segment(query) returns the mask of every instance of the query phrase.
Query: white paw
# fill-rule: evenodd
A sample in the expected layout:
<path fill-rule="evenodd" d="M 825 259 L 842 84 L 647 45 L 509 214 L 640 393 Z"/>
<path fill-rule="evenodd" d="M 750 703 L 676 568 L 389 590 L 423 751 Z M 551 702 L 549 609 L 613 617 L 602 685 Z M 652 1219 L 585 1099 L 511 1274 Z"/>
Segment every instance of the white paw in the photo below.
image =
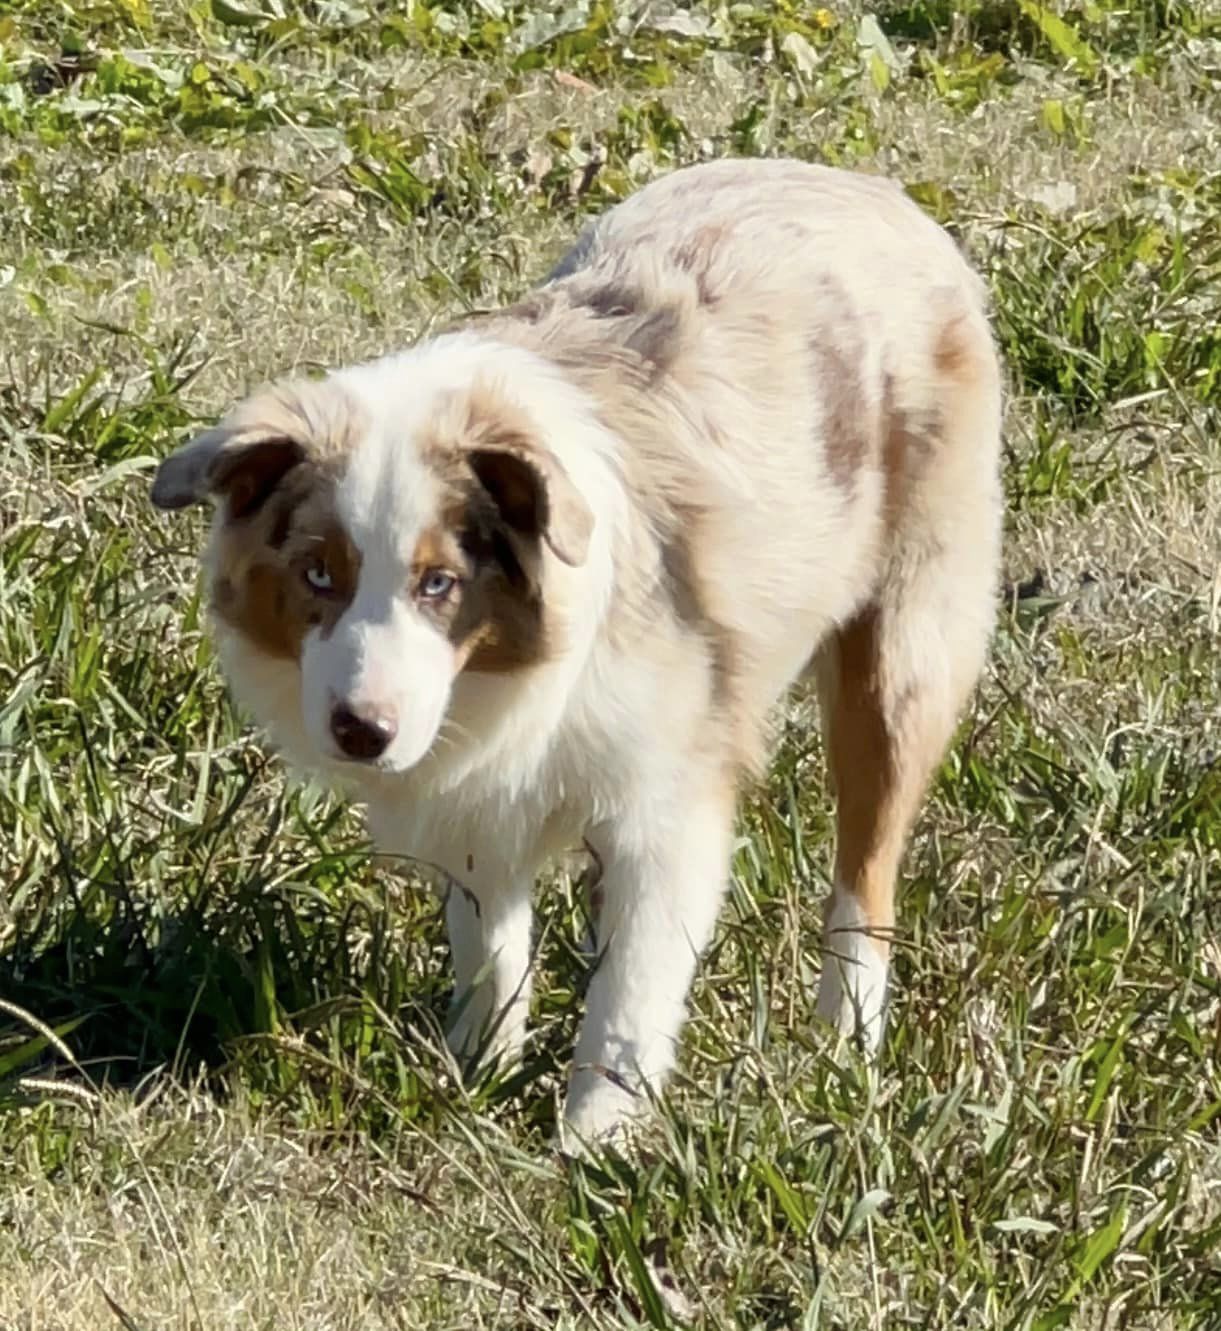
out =
<path fill-rule="evenodd" d="M 558 1145 L 566 1155 L 580 1155 L 589 1144 L 620 1146 L 627 1144 L 633 1127 L 649 1110 L 651 1101 L 646 1089 L 636 1090 L 619 1074 L 600 1067 L 581 1067 L 573 1072 L 566 1100 L 563 1121 L 558 1131 Z"/>
<path fill-rule="evenodd" d="M 847 1036 L 859 1036 L 868 1054 L 875 1055 L 881 1042 L 884 1024 L 888 981 L 888 961 L 885 953 L 868 933 L 866 919 L 855 899 L 846 893 L 838 893 L 833 897 L 826 919 L 823 964 L 817 1003 L 817 1015 Z"/>

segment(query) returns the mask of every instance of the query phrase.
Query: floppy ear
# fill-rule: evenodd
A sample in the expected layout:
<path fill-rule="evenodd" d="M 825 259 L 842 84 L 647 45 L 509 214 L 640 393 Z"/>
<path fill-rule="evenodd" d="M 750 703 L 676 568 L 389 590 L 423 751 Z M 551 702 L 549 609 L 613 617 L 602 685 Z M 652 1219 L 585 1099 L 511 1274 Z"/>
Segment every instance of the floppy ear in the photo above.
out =
<path fill-rule="evenodd" d="M 163 461 L 155 474 L 150 497 L 155 506 L 167 510 L 179 509 L 215 496 L 225 496 L 230 517 L 246 517 L 260 508 L 289 469 L 304 460 L 305 448 L 299 441 L 279 433 L 236 428 L 223 423 L 200 434 Z"/>
<path fill-rule="evenodd" d="M 474 447 L 466 454 L 473 472 L 495 502 L 504 521 L 516 530 L 530 536 L 540 536 L 563 563 L 575 567 L 584 564 L 594 523 L 593 514 L 564 469 L 549 451 L 508 439 Z"/>

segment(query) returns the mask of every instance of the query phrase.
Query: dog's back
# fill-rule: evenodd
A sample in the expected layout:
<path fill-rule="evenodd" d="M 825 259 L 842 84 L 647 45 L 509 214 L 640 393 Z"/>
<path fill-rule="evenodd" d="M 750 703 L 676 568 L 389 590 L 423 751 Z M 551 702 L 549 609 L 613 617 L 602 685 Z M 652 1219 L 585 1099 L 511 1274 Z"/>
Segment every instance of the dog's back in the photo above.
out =
<path fill-rule="evenodd" d="M 999 528 L 998 442 L 999 374 L 984 308 L 983 286 L 947 236 L 890 181 L 788 161 L 730 160 L 681 171 L 657 181 L 591 224 L 540 291 L 492 323 L 487 332 L 544 353 L 593 394 L 625 446 L 623 462 L 641 528 L 622 561 L 617 633 L 656 634 L 656 578 L 682 581 L 677 597 L 718 645 L 722 681 L 745 763 L 759 762 L 766 711 L 827 635 L 912 577 L 945 542 L 975 549 L 978 557 L 938 563 L 936 583 L 950 600 L 962 583 L 958 617 L 981 609 L 964 632 L 973 643 L 986 637 Z M 973 675 L 982 646 L 965 651 L 964 672 Z"/>

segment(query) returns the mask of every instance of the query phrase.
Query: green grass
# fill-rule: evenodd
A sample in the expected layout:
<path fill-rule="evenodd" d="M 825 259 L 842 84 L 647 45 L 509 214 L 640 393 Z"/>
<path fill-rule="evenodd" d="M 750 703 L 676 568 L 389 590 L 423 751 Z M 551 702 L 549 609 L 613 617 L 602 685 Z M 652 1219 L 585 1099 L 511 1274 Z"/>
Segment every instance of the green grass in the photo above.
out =
<path fill-rule="evenodd" d="M 511 2 L 17 0 L 0 10 L 0 1319 L 0 1329 L 556 1327 L 943 1328 L 986 1331 L 1221 1329 L 1221 15 L 1212 2 L 917 0 L 872 11 L 795 3 L 537 6 Z M 542 274 L 586 216 L 675 164 L 732 153 L 789 154 L 894 174 L 959 237 L 990 282 L 1008 372 L 1006 589 L 990 671 L 936 784 L 907 862 L 891 1028 L 876 1072 L 837 1050 L 811 1014 L 832 823 L 809 705 L 794 701 L 771 777 L 744 808 L 732 896 L 696 989 L 681 1075 L 638 1155 L 564 1167 L 547 1149 L 585 975 L 575 863 L 541 892 L 535 1037 L 520 1075 L 464 1087 L 442 1050 L 448 962 L 435 898 L 371 865 L 357 818 L 316 791 L 292 787 L 227 701 L 209 650 L 195 581 L 201 522 L 160 520 L 145 499 L 154 460 L 263 376 L 390 350 L 462 309 L 505 302 Z"/>

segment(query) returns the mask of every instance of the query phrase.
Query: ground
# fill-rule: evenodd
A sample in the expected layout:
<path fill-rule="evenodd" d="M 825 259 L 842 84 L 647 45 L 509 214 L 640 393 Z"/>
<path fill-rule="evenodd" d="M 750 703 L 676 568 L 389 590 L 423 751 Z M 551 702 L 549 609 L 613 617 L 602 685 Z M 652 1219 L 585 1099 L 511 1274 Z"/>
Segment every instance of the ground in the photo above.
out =
<path fill-rule="evenodd" d="M 1043 9 L 1035 0 L 919 0 L 872 10 L 778 3 L 530 6 L 509 1 L 10 0 L 0 12 L 0 1327 L 5 1331 L 544 1327 L 1172 1329 L 1221 1327 L 1221 201 L 1221 14 L 1214 0 L 1091 0 Z M 877 1070 L 836 1048 L 811 1009 L 831 836 L 819 745 L 807 704 L 793 703 L 771 778 L 744 807 L 732 896 L 696 989 L 680 1078 L 638 1153 L 564 1166 L 547 1147 L 585 966 L 575 864 L 543 886 L 535 1040 L 520 1076 L 463 1087 L 442 1051 L 447 959 L 436 901 L 370 867 L 356 816 L 286 777 L 228 702 L 208 648 L 195 577 L 202 519 L 164 520 L 146 500 L 154 461 L 264 375 L 328 365 L 398 346 L 463 308 L 494 306 L 542 275 L 585 216 L 674 164 L 724 154 L 784 154 L 894 174 L 957 236 L 987 277 L 1008 370 L 1006 558 L 995 647 L 985 680 L 936 783 L 907 862 L 892 1020 Z"/>

